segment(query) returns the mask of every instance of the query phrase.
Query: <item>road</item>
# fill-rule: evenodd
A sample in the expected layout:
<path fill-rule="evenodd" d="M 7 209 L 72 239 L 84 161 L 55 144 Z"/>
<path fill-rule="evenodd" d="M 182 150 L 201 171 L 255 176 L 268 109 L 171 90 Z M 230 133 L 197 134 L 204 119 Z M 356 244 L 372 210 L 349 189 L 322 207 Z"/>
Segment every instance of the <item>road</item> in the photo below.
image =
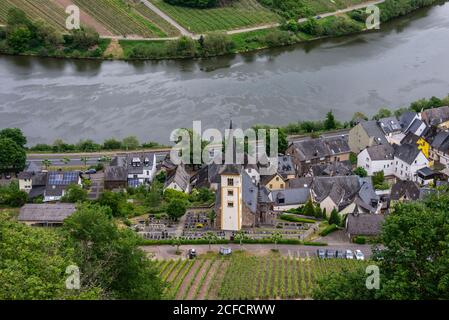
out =
<path fill-rule="evenodd" d="M 357 249 L 362 251 L 366 259 L 372 255 L 371 245 L 360 245 L 349 243 L 345 244 L 335 244 L 327 246 L 315 246 L 293 245 L 278 245 L 277 247 L 280 253 L 285 256 L 306 257 L 315 257 L 317 249 L 332 250 L 344 250 L 349 249 L 353 251 Z M 160 246 L 142 246 L 141 248 L 147 253 L 154 254 L 154 257 L 158 259 L 175 259 L 186 256 L 189 249 L 194 248 L 199 254 L 203 254 L 209 251 L 209 245 L 182 245 L 180 248 L 182 255 L 175 255 L 176 248 L 169 245 L 162 245 Z M 274 247 L 274 244 L 244 244 L 242 249 L 256 255 L 265 255 L 271 252 Z M 218 252 L 221 246 L 229 247 L 235 250 L 239 250 L 240 246 L 237 244 L 230 244 L 226 245 L 211 245 L 211 251 Z"/>

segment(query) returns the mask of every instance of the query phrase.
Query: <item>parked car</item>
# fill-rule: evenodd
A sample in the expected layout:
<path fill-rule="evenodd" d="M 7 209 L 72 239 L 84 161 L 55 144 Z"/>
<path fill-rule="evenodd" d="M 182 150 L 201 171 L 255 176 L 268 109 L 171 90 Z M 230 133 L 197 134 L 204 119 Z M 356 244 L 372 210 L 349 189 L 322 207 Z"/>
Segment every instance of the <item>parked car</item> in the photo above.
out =
<path fill-rule="evenodd" d="M 90 169 L 89 169 L 85 171 L 85 174 L 96 174 L 97 173 L 96 169 L 92 169 L 94 168 Z"/>
<path fill-rule="evenodd" d="M 360 251 L 362 250 L 355 250 L 355 254 L 356 260 L 364 260 L 364 254 Z"/>
<path fill-rule="evenodd" d="M 315 17 L 317 20 L 323 18 L 319 15 Z"/>
<path fill-rule="evenodd" d="M 197 257 L 196 249 L 192 248 L 191 250 L 190 248 L 188 253 L 189 259 L 193 259 Z"/>
<path fill-rule="evenodd" d="M 343 251 L 341 250 L 337 250 L 336 253 L 336 258 L 343 259 L 345 258 L 345 255 Z"/>
<path fill-rule="evenodd" d="M 346 250 L 345 254 L 345 258 L 348 259 L 354 259 L 354 256 L 352 251 L 350 250 Z"/>
<path fill-rule="evenodd" d="M 11 179 L 11 175 L 7 174 L 5 174 L 5 179 L 10 180 Z"/>
<path fill-rule="evenodd" d="M 232 249 L 227 247 L 221 247 L 219 251 L 220 254 L 226 256 L 226 255 L 230 255 L 232 253 Z"/>
<path fill-rule="evenodd" d="M 335 253 L 334 250 L 332 250 L 328 249 L 327 251 L 326 249 L 326 258 L 333 258 L 335 257 Z"/>
<path fill-rule="evenodd" d="M 317 249 L 317 257 L 323 259 L 325 259 L 326 255 L 324 250 L 322 249 Z"/>

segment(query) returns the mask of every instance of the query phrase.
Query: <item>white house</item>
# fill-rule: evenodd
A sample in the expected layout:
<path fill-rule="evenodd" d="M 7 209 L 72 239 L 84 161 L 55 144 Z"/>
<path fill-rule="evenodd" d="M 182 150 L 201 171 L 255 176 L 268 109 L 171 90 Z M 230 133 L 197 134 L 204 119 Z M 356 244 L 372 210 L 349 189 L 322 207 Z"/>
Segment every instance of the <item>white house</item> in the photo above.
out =
<path fill-rule="evenodd" d="M 406 180 L 417 181 L 417 171 L 422 168 L 427 167 L 429 163 L 429 161 L 425 156 L 422 151 L 417 148 L 418 147 L 411 145 L 406 144 L 395 147 L 394 162 L 394 175 L 401 180 Z"/>
<path fill-rule="evenodd" d="M 394 175 L 394 148 L 386 143 L 382 145 L 376 145 L 369 147 L 365 148 L 357 157 L 357 166 L 364 168 L 367 172 L 370 177 L 376 172 L 383 171 L 385 176 L 390 176 Z"/>
<path fill-rule="evenodd" d="M 189 193 L 191 188 L 190 183 L 190 176 L 182 165 L 178 165 L 180 166 L 177 166 L 176 170 L 172 171 L 167 178 L 164 189 L 174 189 L 172 190 L 180 191 L 185 193 Z"/>
<path fill-rule="evenodd" d="M 128 186 L 136 187 L 142 184 L 147 183 L 147 184 L 151 183 L 156 173 L 156 153 L 135 153 L 133 154 L 128 154 L 126 158 L 126 164 L 128 175 Z"/>

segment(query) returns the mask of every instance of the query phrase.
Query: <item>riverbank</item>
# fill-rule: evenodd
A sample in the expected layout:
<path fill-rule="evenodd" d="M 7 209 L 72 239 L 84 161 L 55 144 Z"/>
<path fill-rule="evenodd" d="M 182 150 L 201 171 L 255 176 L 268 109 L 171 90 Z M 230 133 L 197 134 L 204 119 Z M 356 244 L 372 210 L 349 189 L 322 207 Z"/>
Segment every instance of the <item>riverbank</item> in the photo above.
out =
<path fill-rule="evenodd" d="M 262 27 L 248 28 L 246 32 L 231 31 L 223 33 L 208 33 L 204 35 L 184 35 L 178 38 L 156 39 L 126 39 L 122 37 L 113 37 L 101 38 L 95 47 L 84 50 L 80 50 L 38 47 L 21 52 L 5 47 L 6 39 L 2 43 L 0 34 L 0 53 L 12 55 L 26 55 L 59 58 L 111 60 L 123 60 L 127 61 L 140 60 L 194 59 L 241 53 L 296 44 L 372 31 L 364 27 L 368 14 L 360 8 L 375 3 L 379 6 L 381 24 L 424 7 L 445 2 L 441 0 L 400 1 L 394 0 L 387 0 L 383 2 L 375 1 L 353 7 L 359 8 L 351 11 L 345 9 L 330 13 L 323 13 L 319 18 L 299 19 L 297 22 L 290 20 L 275 27 L 266 28 Z"/>

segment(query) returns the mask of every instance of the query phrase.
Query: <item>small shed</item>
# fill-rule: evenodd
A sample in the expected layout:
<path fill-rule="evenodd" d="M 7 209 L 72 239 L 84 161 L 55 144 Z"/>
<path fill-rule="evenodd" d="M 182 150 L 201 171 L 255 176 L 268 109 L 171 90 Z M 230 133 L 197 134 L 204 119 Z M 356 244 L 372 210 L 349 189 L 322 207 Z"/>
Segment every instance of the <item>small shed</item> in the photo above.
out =
<path fill-rule="evenodd" d="M 64 220 L 71 215 L 76 211 L 76 206 L 73 204 L 63 203 L 47 204 L 28 204 L 24 205 L 21 209 L 18 217 L 18 221 L 24 223 L 28 225 L 37 226 L 57 226 L 62 225 Z"/>

